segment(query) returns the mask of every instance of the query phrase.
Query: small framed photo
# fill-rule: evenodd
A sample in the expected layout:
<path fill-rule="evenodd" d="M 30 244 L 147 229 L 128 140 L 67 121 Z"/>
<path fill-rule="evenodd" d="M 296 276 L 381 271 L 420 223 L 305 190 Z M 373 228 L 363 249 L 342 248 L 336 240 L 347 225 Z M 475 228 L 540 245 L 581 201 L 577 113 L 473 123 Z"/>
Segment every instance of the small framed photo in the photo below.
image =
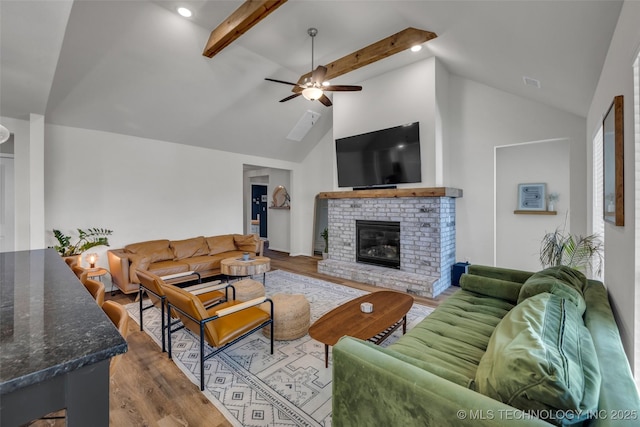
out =
<path fill-rule="evenodd" d="M 546 183 L 532 183 L 530 184 L 518 184 L 518 210 L 541 211 L 546 211 Z"/>

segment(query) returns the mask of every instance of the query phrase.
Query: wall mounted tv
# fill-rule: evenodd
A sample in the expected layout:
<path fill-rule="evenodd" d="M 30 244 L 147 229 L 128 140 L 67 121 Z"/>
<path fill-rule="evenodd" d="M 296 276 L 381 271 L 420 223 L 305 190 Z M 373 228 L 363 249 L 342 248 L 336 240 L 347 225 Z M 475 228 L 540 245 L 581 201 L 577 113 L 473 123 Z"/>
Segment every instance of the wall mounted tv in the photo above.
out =
<path fill-rule="evenodd" d="M 367 187 L 386 186 L 403 183 L 421 183 L 421 166 L 419 128 L 419 121 L 408 124 L 343 138 L 335 139 L 336 147 L 338 182 L 339 187 Z"/>

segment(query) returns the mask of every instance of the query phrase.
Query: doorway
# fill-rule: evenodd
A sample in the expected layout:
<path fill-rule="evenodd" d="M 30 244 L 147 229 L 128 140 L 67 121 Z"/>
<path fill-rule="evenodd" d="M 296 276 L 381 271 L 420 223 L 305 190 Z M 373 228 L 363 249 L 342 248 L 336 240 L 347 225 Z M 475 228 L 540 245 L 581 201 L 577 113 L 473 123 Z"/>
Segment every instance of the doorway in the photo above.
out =
<path fill-rule="evenodd" d="M 251 201 L 252 199 L 251 207 L 251 233 L 258 233 L 260 237 L 265 238 L 267 237 L 267 186 L 265 185 L 251 184 Z"/>

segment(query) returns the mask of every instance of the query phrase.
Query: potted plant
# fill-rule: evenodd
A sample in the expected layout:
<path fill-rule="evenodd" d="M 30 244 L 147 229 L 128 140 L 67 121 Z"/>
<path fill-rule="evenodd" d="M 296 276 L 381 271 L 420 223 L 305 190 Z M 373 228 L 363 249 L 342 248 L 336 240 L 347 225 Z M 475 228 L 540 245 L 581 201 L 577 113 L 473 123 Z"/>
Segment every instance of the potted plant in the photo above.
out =
<path fill-rule="evenodd" d="M 554 232 L 548 233 L 542 238 L 540 253 L 540 262 L 544 268 L 552 266 L 564 265 L 585 273 L 589 270 L 599 276 L 601 272 L 603 260 L 603 245 L 597 234 L 593 234 L 586 236 L 576 236 L 569 233 L 564 233 L 564 226 L 562 230 L 558 228 Z"/>
<path fill-rule="evenodd" d="M 72 237 L 64 234 L 59 230 L 54 229 L 53 233 L 59 244 L 53 247 L 63 257 L 68 257 L 79 256 L 85 251 L 96 246 L 104 245 L 105 246 L 109 246 L 108 238 L 106 236 L 111 235 L 113 231 L 108 229 L 96 228 L 89 228 L 85 230 L 81 229 L 77 229 L 78 233 L 77 241 L 73 244 L 71 242 Z"/>
<path fill-rule="evenodd" d="M 321 234 L 321 237 L 324 239 L 325 243 L 325 245 L 323 253 L 323 259 L 327 259 L 328 255 L 328 229 L 326 226 Z"/>

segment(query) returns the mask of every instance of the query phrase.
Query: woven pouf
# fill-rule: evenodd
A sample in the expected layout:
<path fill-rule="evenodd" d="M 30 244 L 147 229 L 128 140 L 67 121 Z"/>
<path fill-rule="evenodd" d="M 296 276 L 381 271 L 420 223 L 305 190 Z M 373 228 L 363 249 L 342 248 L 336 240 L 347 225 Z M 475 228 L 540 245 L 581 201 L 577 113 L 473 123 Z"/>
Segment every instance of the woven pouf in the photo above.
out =
<path fill-rule="evenodd" d="M 274 305 L 274 340 L 278 340 L 283 341 L 297 339 L 307 334 L 310 324 L 310 305 L 304 295 L 294 294 L 276 294 L 270 297 Z M 270 325 L 262 329 L 265 336 L 270 337 Z"/>
<path fill-rule="evenodd" d="M 256 298 L 260 297 L 265 296 L 265 289 L 262 283 L 252 279 L 244 279 L 239 281 L 232 283 L 236 291 L 236 300 L 244 302 Z"/>

